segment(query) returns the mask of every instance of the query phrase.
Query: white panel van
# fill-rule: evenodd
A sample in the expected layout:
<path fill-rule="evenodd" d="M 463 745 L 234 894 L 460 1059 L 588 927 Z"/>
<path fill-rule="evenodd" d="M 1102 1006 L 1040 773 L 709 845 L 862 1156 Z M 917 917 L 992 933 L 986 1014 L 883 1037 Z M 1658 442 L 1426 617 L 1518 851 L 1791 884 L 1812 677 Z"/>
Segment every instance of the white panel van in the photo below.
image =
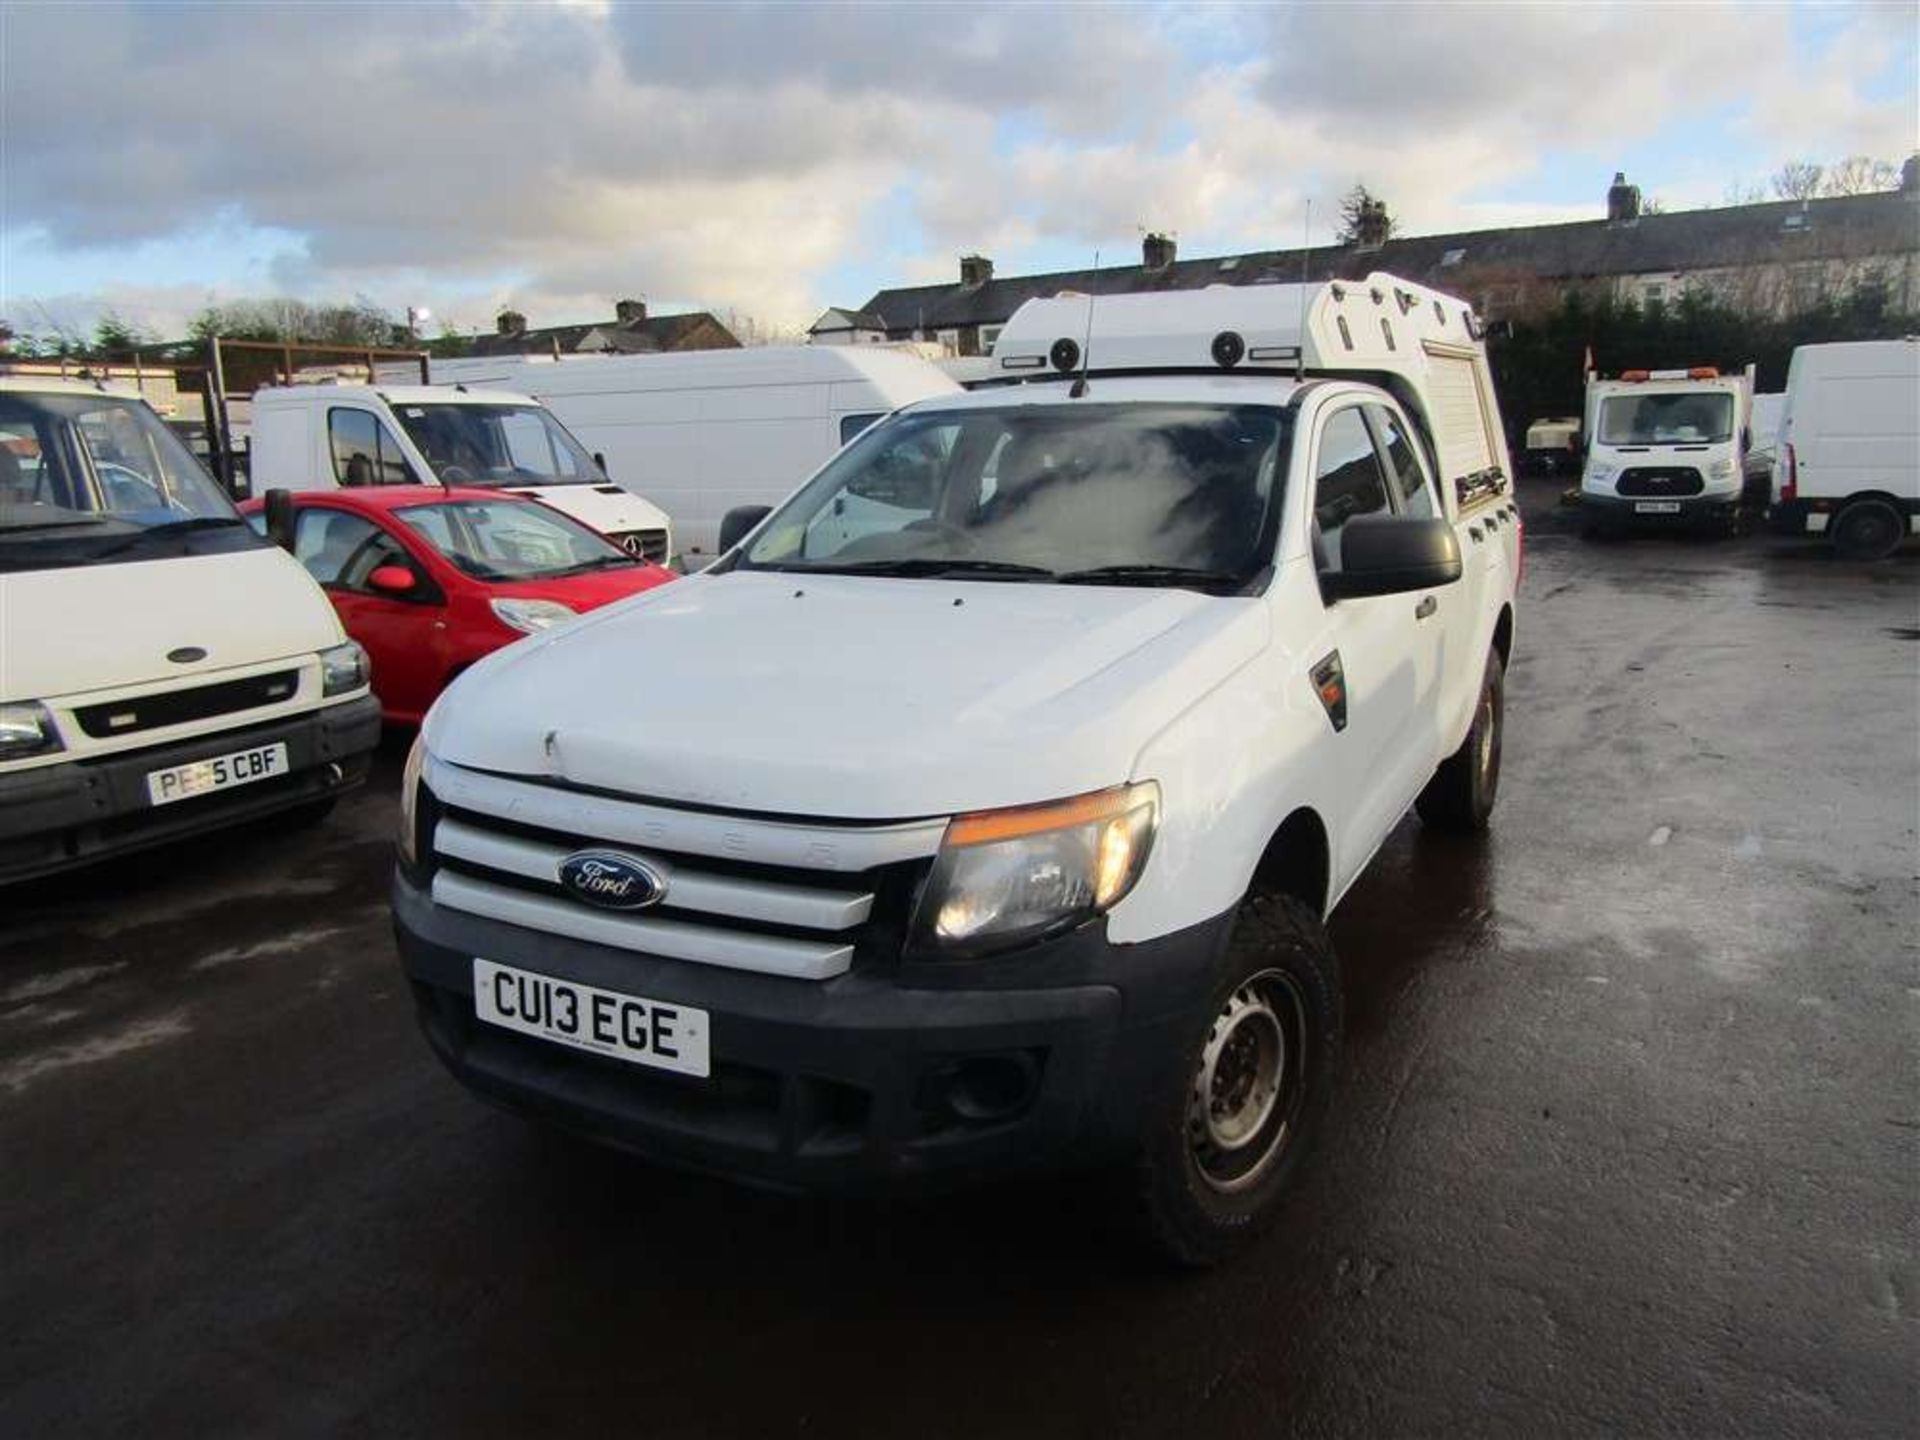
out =
<path fill-rule="evenodd" d="M 1825 533 L 1843 556 L 1869 559 L 1889 556 L 1920 523 L 1920 340 L 1912 339 L 1799 346 L 1793 354 L 1780 430 L 1770 524 L 1785 534 Z"/>
<path fill-rule="evenodd" d="M 670 523 L 660 509 L 610 481 L 601 466 L 552 414 L 527 395 L 450 386 L 319 384 L 261 388 L 252 398 L 251 470 L 255 494 L 277 488 L 298 491 L 382 484 L 441 484 L 495 488 L 535 498 L 594 529 L 637 557 L 664 564 L 672 552 Z"/>
<path fill-rule="evenodd" d="M 325 594 L 291 556 L 256 536 L 205 472 L 143 400 L 93 384 L 45 379 L 0 379 L 0 883 L 29 878 L 277 812 L 317 820 L 340 793 L 364 779 L 381 724 L 364 651 L 346 635 Z"/>
<path fill-rule="evenodd" d="M 432 361 L 434 382 L 505 386 L 535 396 L 591 449 L 607 457 L 610 473 L 644 493 L 670 515 L 681 550 L 692 563 L 706 563 L 716 555 L 720 521 L 730 508 L 779 502 L 860 431 L 904 404 L 959 392 L 960 386 L 918 355 L 874 347 L 798 346 L 619 356 L 515 356 Z"/>

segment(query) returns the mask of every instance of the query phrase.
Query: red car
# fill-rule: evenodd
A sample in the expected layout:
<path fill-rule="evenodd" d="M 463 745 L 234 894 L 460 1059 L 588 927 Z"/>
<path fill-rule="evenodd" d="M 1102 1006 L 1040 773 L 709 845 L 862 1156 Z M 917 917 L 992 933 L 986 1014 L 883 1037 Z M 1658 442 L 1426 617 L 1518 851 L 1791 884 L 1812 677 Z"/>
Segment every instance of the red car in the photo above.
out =
<path fill-rule="evenodd" d="M 452 677 L 492 651 L 567 618 L 668 582 L 674 572 L 636 558 L 590 529 L 539 502 L 490 490 L 428 486 L 387 486 L 358 490 L 295 492 L 294 554 L 330 596 L 348 634 L 370 653 L 375 689 L 388 722 L 416 724 Z M 254 528 L 265 534 L 264 502 L 255 500 L 240 507 Z"/>

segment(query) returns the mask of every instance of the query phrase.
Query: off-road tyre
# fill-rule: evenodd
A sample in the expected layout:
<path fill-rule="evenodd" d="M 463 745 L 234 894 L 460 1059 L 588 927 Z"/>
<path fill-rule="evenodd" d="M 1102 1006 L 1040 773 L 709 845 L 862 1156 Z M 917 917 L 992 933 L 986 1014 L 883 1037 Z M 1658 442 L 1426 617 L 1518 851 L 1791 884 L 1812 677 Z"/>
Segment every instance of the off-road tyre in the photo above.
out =
<path fill-rule="evenodd" d="M 1833 520 L 1829 531 L 1836 554 L 1848 560 L 1875 561 L 1887 558 L 1895 552 L 1909 531 L 1908 519 L 1892 501 L 1875 497 L 1851 501 Z"/>
<path fill-rule="evenodd" d="M 1241 902 L 1204 1015 L 1195 1019 L 1156 1087 L 1129 1176 L 1141 1238 L 1163 1259 L 1193 1268 L 1215 1265 L 1239 1250 L 1270 1224 L 1322 1124 L 1336 1075 L 1342 1038 L 1342 1000 L 1337 959 L 1319 918 L 1297 898 L 1277 892 L 1253 892 Z M 1260 1055 L 1276 1035 L 1281 1042 L 1271 1071 L 1277 1083 L 1260 1123 L 1257 1084 L 1241 1090 L 1239 1079 L 1258 1074 L 1258 1064 L 1235 1070 L 1230 1058 L 1248 1048 Z M 1213 1143 L 1223 1120 L 1245 1122 L 1245 1139 L 1229 1150 Z"/>
<path fill-rule="evenodd" d="M 1486 827 L 1497 798 L 1504 727 L 1504 662 L 1497 648 L 1490 651 L 1472 725 L 1458 750 L 1440 765 L 1415 801 L 1422 823 L 1437 830 L 1457 832 L 1479 831 Z"/>

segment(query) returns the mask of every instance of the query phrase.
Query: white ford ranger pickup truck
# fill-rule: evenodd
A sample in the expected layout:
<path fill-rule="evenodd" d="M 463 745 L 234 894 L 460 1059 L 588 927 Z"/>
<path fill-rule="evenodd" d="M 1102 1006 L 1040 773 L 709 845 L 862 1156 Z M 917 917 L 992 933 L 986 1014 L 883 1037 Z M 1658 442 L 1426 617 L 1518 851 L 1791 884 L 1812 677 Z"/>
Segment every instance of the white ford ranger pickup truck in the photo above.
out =
<path fill-rule="evenodd" d="M 1124 1170 L 1154 1239 L 1187 1262 L 1214 1261 L 1268 1220 L 1324 1114 L 1341 1041 L 1342 987 L 1322 922 L 1410 808 L 1441 829 L 1481 828 L 1495 801 L 1522 534 L 1479 324 L 1461 301 L 1380 273 L 1362 281 L 1027 303 L 996 344 L 997 385 L 910 405 L 860 437 L 777 507 L 731 514 L 716 567 L 511 647 L 464 674 L 431 712 L 407 768 L 393 910 L 426 1040 L 475 1092 L 541 1121 L 666 1163 L 787 1189 L 841 1191 L 948 1185 L 1017 1172 L 1085 1166 Z"/>

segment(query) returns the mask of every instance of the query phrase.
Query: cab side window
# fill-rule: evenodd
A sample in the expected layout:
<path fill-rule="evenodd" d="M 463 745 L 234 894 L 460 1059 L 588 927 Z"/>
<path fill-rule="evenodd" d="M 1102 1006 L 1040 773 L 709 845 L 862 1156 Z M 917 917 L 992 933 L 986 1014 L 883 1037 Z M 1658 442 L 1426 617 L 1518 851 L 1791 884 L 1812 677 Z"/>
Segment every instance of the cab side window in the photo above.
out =
<path fill-rule="evenodd" d="M 387 564 L 412 568 L 411 558 L 392 536 L 368 520 L 349 513 L 316 507 L 301 510 L 296 521 L 294 555 L 321 586 L 373 594 L 367 580 L 373 570 Z"/>
<path fill-rule="evenodd" d="M 383 423 L 372 413 L 359 409 L 333 408 L 328 413 L 329 435 L 335 478 L 343 486 L 353 487 L 387 484 L 408 484 L 414 480 L 397 441 Z"/>
<path fill-rule="evenodd" d="M 1314 520 L 1316 562 L 1320 569 L 1337 572 L 1341 567 L 1341 535 L 1345 525 L 1358 516 L 1391 513 L 1386 480 L 1376 448 L 1358 406 L 1338 410 L 1325 421 L 1320 433 L 1315 467 Z"/>
<path fill-rule="evenodd" d="M 1392 476 L 1401 514 L 1414 518 L 1433 518 L 1440 513 L 1431 484 L 1415 444 L 1399 417 L 1383 405 L 1367 405 L 1366 409 Z"/>

